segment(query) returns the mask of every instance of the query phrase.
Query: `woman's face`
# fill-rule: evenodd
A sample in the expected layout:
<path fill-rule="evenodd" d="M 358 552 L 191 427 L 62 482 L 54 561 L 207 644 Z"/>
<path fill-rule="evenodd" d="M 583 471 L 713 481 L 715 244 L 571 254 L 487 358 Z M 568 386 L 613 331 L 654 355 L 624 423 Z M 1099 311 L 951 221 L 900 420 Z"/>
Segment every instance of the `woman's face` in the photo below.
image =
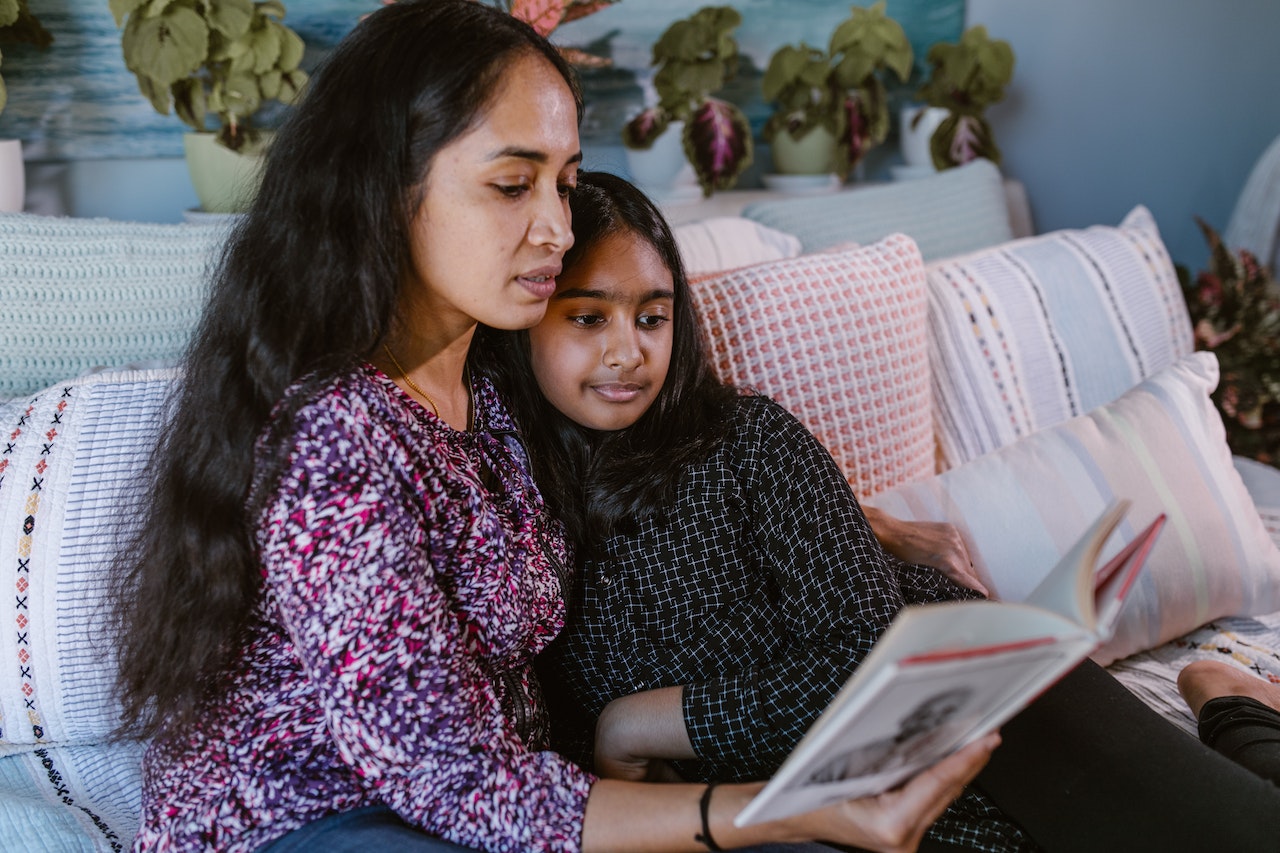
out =
<path fill-rule="evenodd" d="M 562 76 L 542 57 L 529 53 L 507 67 L 491 100 L 473 127 L 439 151 L 429 166 L 423 201 L 413 220 L 411 236 L 414 281 L 406 289 L 404 303 L 410 322 L 431 333 L 447 336 L 467 332 L 477 321 L 501 329 L 527 328 L 539 321 L 554 290 L 563 255 L 573 242 L 566 194 L 575 183 L 581 157 L 575 100 Z"/>
<path fill-rule="evenodd" d="M 540 390 L 559 411 L 583 427 L 598 430 L 618 430 L 633 425 L 653 403 L 666 380 L 673 344 L 674 288 L 672 275 L 653 246 L 629 231 L 604 237 L 561 276 L 543 321 L 530 330 L 532 366 Z"/>

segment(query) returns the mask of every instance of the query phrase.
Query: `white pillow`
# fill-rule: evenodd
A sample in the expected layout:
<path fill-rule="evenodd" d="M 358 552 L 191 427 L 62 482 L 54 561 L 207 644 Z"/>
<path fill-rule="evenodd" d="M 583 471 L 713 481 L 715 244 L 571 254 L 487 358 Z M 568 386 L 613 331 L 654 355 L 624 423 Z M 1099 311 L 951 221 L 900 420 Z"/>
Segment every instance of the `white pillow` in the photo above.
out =
<path fill-rule="evenodd" d="M 742 217 L 714 217 L 675 226 L 672 230 L 688 275 L 693 276 L 733 269 L 766 262 L 796 257 L 801 253 L 801 242 L 797 237 Z"/>
<path fill-rule="evenodd" d="M 5 440 L 0 445 L 0 587 L 9 593 L 0 600 L 0 739 L 0 754 L 30 751 L 36 747 L 103 744 L 118 724 L 120 707 L 116 699 L 114 646 L 106 632 L 105 596 L 110 562 L 122 538 L 136 528 L 143 472 L 161 428 L 165 408 L 178 375 L 175 369 L 90 375 L 52 385 L 29 398 L 0 425 Z"/>
<path fill-rule="evenodd" d="M 1198 351 L 1163 369 L 1114 401 L 1087 414 L 1040 431 L 944 474 L 877 494 L 867 502 L 903 519 L 949 521 L 961 529 L 983 580 L 999 599 L 1022 600 L 1112 499 L 1129 498 L 1134 504 L 1105 555 L 1110 556 L 1161 512 L 1167 513 L 1168 521 L 1123 609 L 1115 637 L 1093 656 L 1100 664 L 1156 646 L 1215 618 L 1230 615 L 1258 615 L 1280 610 L 1280 557 L 1233 462 L 1220 417 L 1209 396 L 1219 381 L 1216 357 Z"/>
<path fill-rule="evenodd" d="M 1011 242 L 928 265 L 930 359 L 933 373 L 936 427 L 944 467 L 960 464 L 1034 432 L 1112 401 L 1134 385 L 1193 350 L 1191 325 L 1173 266 L 1149 211 L 1137 206 L 1119 226 L 1064 230 Z"/>

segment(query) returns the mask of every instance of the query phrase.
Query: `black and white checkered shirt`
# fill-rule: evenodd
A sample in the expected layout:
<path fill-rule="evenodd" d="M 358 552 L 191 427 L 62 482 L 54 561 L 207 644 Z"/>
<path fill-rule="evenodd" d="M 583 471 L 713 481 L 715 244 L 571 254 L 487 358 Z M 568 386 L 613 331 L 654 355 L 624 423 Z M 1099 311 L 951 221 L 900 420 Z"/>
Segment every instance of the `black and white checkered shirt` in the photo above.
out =
<path fill-rule="evenodd" d="M 595 719 L 611 699 L 647 689 L 683 684 L 684 720 L 698 759 L 678 764 L 687 779 L 731 781 L 770 777 L 904 604 L 949 600 L 972 595 L 932 569 L 906 564 L 886 553 L 875 538 L 856 499 L 830 455 L 795 417 L 766 397 L 741 397 L 733 428 L 720 448 L 682 480 L 675 504 L 654 518 L 642 520 L 635 534 L 611 537 L 597 558 L 583 561 L 567 627 L 540 661 L 559 748 L 590 767 Z M 1017 850 L 1021 834 L 974 793 L 954 805 L 930 835 L 977 849 Z"/>

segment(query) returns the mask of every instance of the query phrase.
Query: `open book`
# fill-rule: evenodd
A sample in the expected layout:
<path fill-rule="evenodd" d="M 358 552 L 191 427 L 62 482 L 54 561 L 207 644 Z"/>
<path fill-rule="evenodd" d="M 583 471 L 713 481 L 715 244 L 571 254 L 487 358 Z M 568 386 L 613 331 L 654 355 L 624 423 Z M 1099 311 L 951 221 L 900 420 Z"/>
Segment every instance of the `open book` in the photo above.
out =
<path fill-rule="evenodd" d="M 1120 608 L 1165 520 L 1161 514 L 1111 559 L 1099 567 L 1105 543 L 1128 510 L 1129 500 L 1113 503 L 1022 603 L 979 600 L 908 606 L 899 613 L 854 674 L 825 709 L 768 784 L 735 819 L 738 826 L 784 817 L 850 798 L 873 795 L 896 786 L 1009 719 L 1111 636 Z"/>

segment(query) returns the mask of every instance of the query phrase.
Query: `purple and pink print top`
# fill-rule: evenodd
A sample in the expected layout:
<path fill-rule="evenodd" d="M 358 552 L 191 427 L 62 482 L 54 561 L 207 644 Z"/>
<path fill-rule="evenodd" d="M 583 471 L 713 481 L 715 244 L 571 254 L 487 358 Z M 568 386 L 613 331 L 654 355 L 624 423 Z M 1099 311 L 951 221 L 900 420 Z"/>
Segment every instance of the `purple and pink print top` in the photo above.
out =
<path fill-rule="evenodd" d="M 547 714 L 530 662 L 563 626 L 568 557 L 562 527 L 550 519 L 530 478 L 510 420 L 488 381 L 476 379 L 474 430 L 460 433 L 429 414 L 371 365 L 360 365 L 330 381 L 299 408 L 284 443 L 290 453 L 283 475 L 265 497 L 255 532 L 264 583 L 237 666 L 193 727 L 165 732 L 146 753 L 142 824 L 135 850 L 247 852 L 325 815 L 375 804 L 386 804 L 409 823 L 455 843 L 492 851 L 578 851 L 586 799 L 594 777 L 546 747 Z"/>

